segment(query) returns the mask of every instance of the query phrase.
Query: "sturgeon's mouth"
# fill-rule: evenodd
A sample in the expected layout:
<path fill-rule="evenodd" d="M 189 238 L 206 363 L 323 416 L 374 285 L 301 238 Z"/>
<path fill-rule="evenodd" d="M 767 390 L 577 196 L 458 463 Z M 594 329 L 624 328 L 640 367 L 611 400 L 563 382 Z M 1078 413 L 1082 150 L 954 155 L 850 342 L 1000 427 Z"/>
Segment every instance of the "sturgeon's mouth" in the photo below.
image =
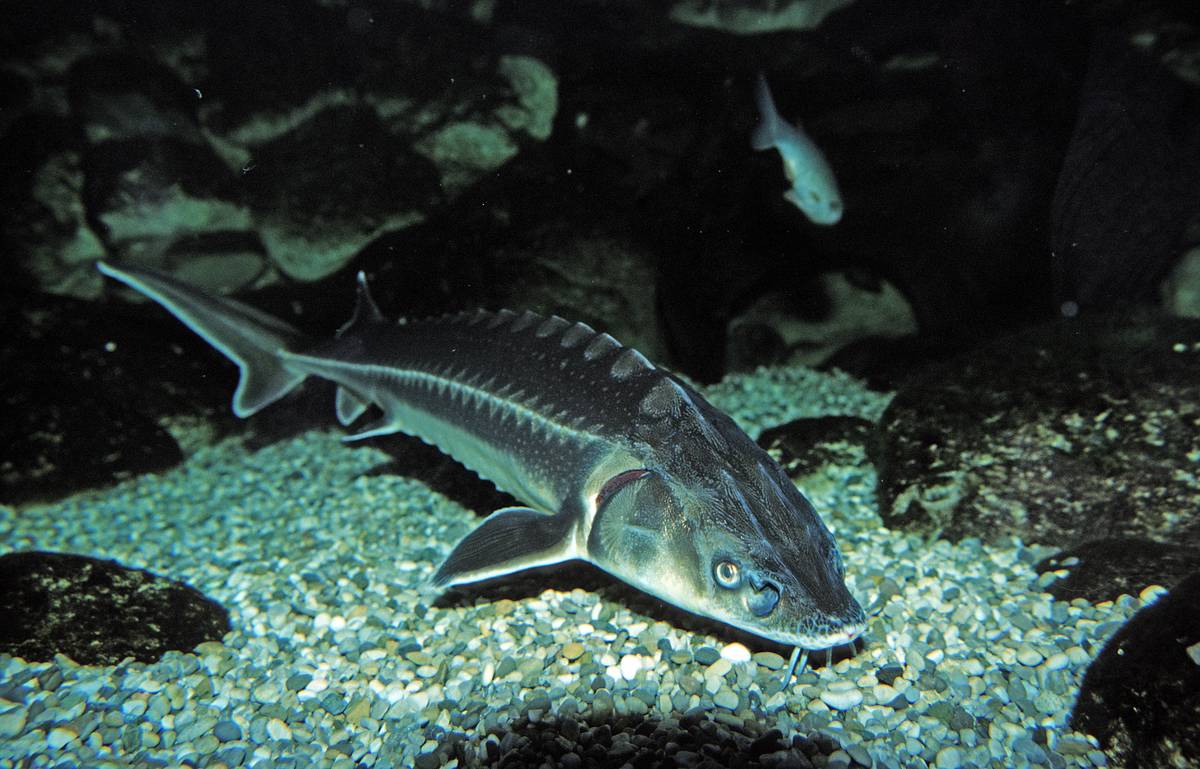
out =
<path fill-rule="evenodd" d="M 844 623 L 833 631 L 816 635 L 800 634 L 802 640 L 794 645 L 784 680 L 785 688 L 790 685 L 796 675 L 802 674 L 807 664 L 811 651 L 825 649 L 827 666 L 831 663 L 834 648 L 853 644 L 865 632 L 867 625 L 865 615 L 861 620 L 851 623 Z"/>

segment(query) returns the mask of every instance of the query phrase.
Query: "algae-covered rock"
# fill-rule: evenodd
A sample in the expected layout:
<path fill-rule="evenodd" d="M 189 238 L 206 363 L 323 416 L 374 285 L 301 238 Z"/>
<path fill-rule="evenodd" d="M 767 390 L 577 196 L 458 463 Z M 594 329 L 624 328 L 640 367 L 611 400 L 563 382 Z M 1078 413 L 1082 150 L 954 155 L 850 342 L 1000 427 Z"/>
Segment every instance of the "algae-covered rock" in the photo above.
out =
<path fill-rule="evenodd" d="M 899 391 L 882 418 L 875 460 L 878 467 L 881 515 L 888 526 L 913 529 L 954 539 L 975 535 L 989 541 L 1006 536 L 1066 547 L 1099 537 L 1135 536 L 1200 546 L 1200 482 L 1195 469 L 1200 450 L 1200 322 L 1168 319 L 1100 317 L 1058 322 L 1011 336 L 915 374 Z"/>
<path fill-rule="evenodd" d="M 1071 727 L 1098 737 L 1111 766 L 1121 769 L 1152 769 L 1200 766 L 1200 573 L 1196 573 L 1172 587 L 1169 593 L 1138 612 L 1112 637 L 1085 674 L 1070 723 Z"/>
<path fill-rule="evenodd" d="M 201 8 L 186 14 L 147 8 L 143 17 L 116 18 L 102 29 L 72 15 L 24 41 L 10 71 L 0 150 L 19 161 L 5 176 L 3 228 L 14 235 L 10 254 L 40 289 L 95 299 L 102 285 L 91 264 L 100 258 L 155 268 L 223 292 L 270 285 L 285 277 L 309 283 L 333 274 L 377 241 L 425 219 L 513 158 L 524 144 L 548 139 L 558 104 L 556 76 L 540 59 L 512 52 L 507 38 L 483 24 L 462 24 L 403 4 L 353 13 L 320 4 L 300 4 L 287 15 L 267 10 L 232 23 Z"/>
<path fill-rule="evenodd" d="M 155 662 L 168 650 L 189 651 L 205 641 L 219 641 L 230 628 L 227 610 L 188 585 L 142 570 L 125 567 L 115 561 L 62 553 L 27 551 L 0 556 L 0 651 L 30 661 L 50 661 L 60 653 L 83 665 L 110 665 L 128 657 L 144 662 Z"/>

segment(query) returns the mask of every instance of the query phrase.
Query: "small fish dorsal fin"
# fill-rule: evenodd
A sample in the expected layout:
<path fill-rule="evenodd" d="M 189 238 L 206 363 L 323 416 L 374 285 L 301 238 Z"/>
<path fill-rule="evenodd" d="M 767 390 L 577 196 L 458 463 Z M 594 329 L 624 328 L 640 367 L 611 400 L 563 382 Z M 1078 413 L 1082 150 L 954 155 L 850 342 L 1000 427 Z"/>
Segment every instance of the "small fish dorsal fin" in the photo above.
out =
<path fill-rule="evenodd" d="M 385 318 L 374 301 L 370 293 L 366 277 L 364 271 L 358 271 L 357 276 L 357 287 L 356 304 L 351 319 L 335 333 L 338 338 L 353 330 L 365 325 L 384 322 Z"/>

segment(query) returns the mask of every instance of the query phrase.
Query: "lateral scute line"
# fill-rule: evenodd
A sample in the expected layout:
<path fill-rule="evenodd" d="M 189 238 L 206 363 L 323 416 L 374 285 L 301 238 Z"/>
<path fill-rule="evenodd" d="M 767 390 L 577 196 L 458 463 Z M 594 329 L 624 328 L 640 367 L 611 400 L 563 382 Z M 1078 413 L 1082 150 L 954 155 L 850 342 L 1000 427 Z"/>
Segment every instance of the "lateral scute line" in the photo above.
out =
<path fill-rule="evenodd" d="M 290 354 L 291 358 L 349 371 L 361 372 L 419 384 L 441 395 L 450 390 L 449 398 L 453 402 L 456 397 L 463 397 L 463 403 L 472 405 L 475 411 L 481 411 L 485 402 L 489 407 L 489 414 L 493 416 L 496 409 L 502 410 L 501 421 L 510 413 L 518 423 L 526 422 L 534 426 L 544 426 L 548 432 L 580 438 L 591 438 L 591 434 L 573 427 L 561 420 L 570 412 L 561 409 L 554 415 L 558 419 L 551 419 L 544 414 L 517 401 L 506 399 L 479 387 L 472 387 L 457 379 L 415 369 L 403 369 L 375 364 L 361 364 L 333 359 L 317 358 L 300 354 Z M 470 397 L 478 400 L 471 404 Z"/>

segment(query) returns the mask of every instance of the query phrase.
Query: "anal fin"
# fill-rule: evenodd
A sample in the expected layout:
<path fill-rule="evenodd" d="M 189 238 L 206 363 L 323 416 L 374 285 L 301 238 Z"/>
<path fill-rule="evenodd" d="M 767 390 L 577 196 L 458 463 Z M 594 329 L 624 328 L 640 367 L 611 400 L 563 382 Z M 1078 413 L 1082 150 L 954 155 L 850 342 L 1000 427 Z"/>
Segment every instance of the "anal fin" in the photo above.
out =
<path fill-rule="evenodd" d="M 539 566 L 563 562 L 578 557 L 570 534 L 573 521 L 565 514 L 549 515 L 526 507 L 511 507 L 498 510 L 460 541 L 432 578 L 432 584 L 438 587 L 471 583 Z"/>

